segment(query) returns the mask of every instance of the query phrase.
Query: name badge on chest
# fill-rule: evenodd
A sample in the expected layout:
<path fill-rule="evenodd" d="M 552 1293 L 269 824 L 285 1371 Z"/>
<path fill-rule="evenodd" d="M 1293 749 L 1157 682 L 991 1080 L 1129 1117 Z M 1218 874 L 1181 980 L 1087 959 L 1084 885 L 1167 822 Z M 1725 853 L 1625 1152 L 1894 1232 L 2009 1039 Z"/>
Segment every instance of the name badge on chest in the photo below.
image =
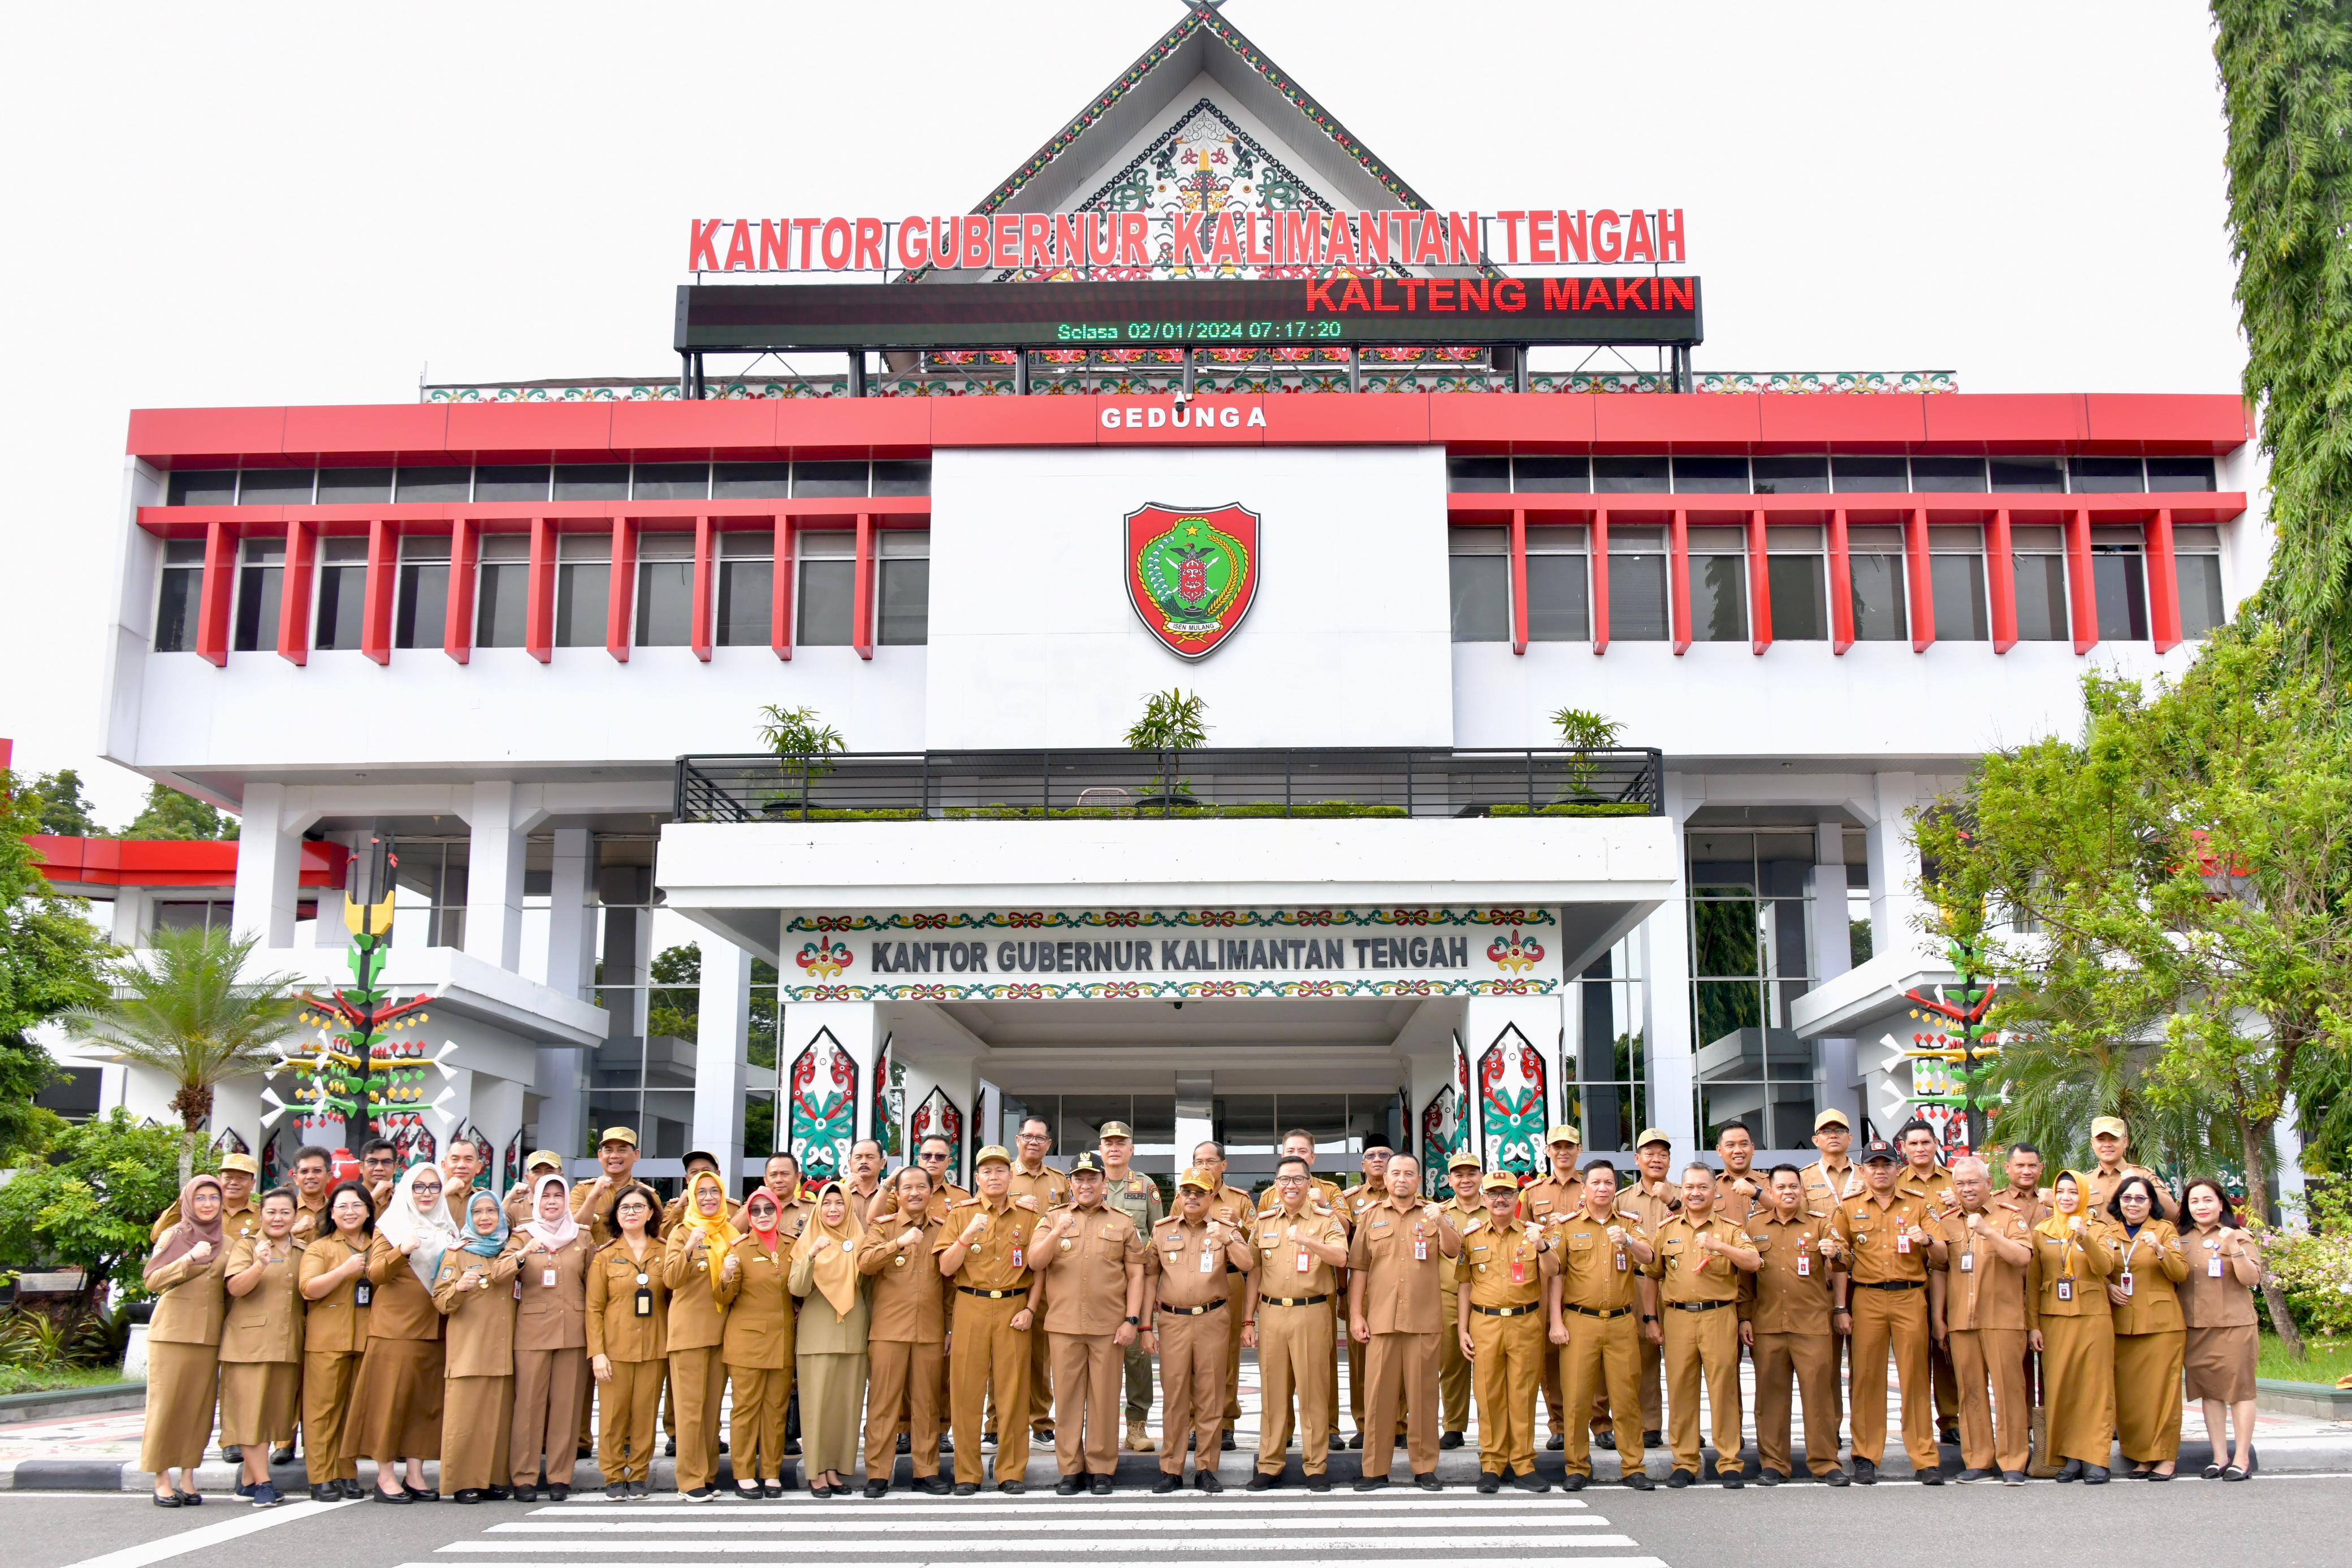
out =
<path fill-rule="evenodd" d="M 1296 1272 L 1302 1274 L 1310 1272 L 1314 1260 L 1302 1245 L 1297 1249 Z"/>
<path fill-rule="evenodd" d="M 1213 1271 L 1216 1260 L 1216 1255 L 1212 1244 L 1204 1240 L 1202 1251 L 1200 1255 L 1199 1271 L 1203 1274 L 1209 1274 Z"/>
<path fill-rule="evenodd" d="M 2058 1301 L 2068 1302 L 2074 1301 L 2074 1281 L 2070 1278 L 2060 1278 L 2055 1284 L 2055 1297 Z"/>
<path fill-rule="evenodd" d="M 365 1309 L 372 1304 L 373 1286 L 371 1282 L 362 1280 L 356 1284 L 354 1291 L 354 1306 Z M 2215 1259 L 2213 1268 L 2214 1277 L 2219 1277 L 2219 1260 Z"/>
<path fill-rule="evenodd" d="M 1513 1284 L 1524 1284 L 1527 1281 L 1527 1262 L 1522 1259 L 1513 1259 L 1510 1267 L 1510 1278 Z"/>
<path fill-rule="evenodd" d="M 2125 1297 L 2129 1298 L 2134 1294 L 2134 1276 L 2132 1270 L 2126 1270 L 2119 1275 L 2118 1287 Z"/>
<path fill-rule="evenodd" d="M 2209 1258 L 2206 1274 L 2210 1279 L 2222 1279 L 2224 1274 L 2223 1260 L 2217 1255 Z"/>
<path fill-rule="evenodd" d="M 638 1318 L 650 1318 L 653 1314 L 653 1296 L 645 1274 L 639 1274 L 634 1299 L 634 1315 Z"/>
<path fill-rule="evenodd" d="M 1974 1256 L 1972 1251 L 1963 1251 L 1958 1257 L 1958 1268 L 1960 1272 L 1973 1272 Z"/>
<path fill-rule="evenodd" d="M 557 1270 L 551 1267 L 541 1270 L 541 1288 L 553 1288 L 557 1281 Z"/>

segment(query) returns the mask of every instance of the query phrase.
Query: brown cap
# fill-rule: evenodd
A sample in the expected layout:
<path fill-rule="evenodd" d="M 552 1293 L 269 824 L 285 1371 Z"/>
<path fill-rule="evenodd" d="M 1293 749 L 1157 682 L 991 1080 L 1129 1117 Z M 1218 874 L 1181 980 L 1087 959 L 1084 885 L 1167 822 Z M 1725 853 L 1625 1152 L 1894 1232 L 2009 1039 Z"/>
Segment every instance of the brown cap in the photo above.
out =
<path fill-rule="evenodd" d="M 1573 1124 L 1562 1124 L 1549 1129 L 1545 1135 L 1547 1145 L 1562 1143 L 1581 1145 L 1580 1130 Z"/>
<path fill-rule="evenodd" d="M 1105 1139 L 1116 1137 L 1132 1140 L 1134 1135 L 1131 1127 L 1126 1123 L 1115 1120 L 1104 1123 L 1099 1129 L 1098 1137 Z"/>
<path fill-rule="evenodd" d="M 638 1138 L 634 1130 L 625 1126 L 614 1126 L 604 1129 L 599 1140 L 599 1146 L 605 1143 L 620 1142 L 634 1147 L 638 1146 Z"/>
<path fill-rule="evenodd" d="M 258 1177 L 258 1166 L 254 1156 L 245 1153 L 230 1153 L 222 1158 L 220 1167 L 222 1175 L 236 1172 Z"/>
<path fill-rule="evenodd" d="M 1205 1193 L 1214 1193 L 1218 1184 L 1208 1172 L 1197 1166 L 1185 1171 L 1179 1179 L 1179 1186 L 1192 1186 Z"/>
<path fill-rule="evenodd" d="M 562 1165 L 562 1157 L 552 1150 L 540 1149 L 532 1152 L 526 1157 L 523 1167 L 526 1172 L 543 1166 L 560 1171 Z"/>
<path fill-rule="evenodd" d="M 1481 1192 L 1502 1191 L 1517 1192 L 1519 1185 L 1513 1176 L 1507 1172 L 1498 1171 L 1486 1175 L 1480 1183 Z"/>
<path fill-rule="evenodd" d="M 1466 1150 L 1457 1152 L 1451 1155 L 1447 1163 L 1448 1171 L 1467 1167 L 1474 1170 L 1481 1169 L 1481 1162 L 1477 1155 Z"/>
<path fill-rule="evenodd" d="M 1653 1143 L 1665 1144 L 1671 1148 L 1672 1141 L 1670 1135 L 1662 1129 L 1653 1127 L 1643 1129 L 1636 1140 L 1636 1149 L 1640 1148 Z"/>
<path fill-rule="evenodd" d="M 2091 1124 L 2091 1134 L 2094 1138 L 2103 1135 L 2111 1135 L 2120 1139 L 2127 1139 L 2126 1124 L 2121 1118 L 2113 1116 L 2102 1116 L 2094 1119 Z M 227 1168 L 226 1161 L 224 1161 L 224 1169 Z"/>
<path fill-rule="evenodd" d="M 1851 1129 L 1850 1120 L 1843 1112 L 1833 1107 L 1822 1110 L 1816 1117 L 1814 1126 L 1817 1132 L 1824 1127 L 1832 1125 Z"/>
<path fill-rule="evenodd" d="M 1011 1153 L 1002 1145 L 991 1145 L 982 1147 L 974 1156 L 973 1165 L 975 1171 L 982 1166 L 992 1162 L 1004 1164 L 1009 1166 L 1013 1162 Z"/>

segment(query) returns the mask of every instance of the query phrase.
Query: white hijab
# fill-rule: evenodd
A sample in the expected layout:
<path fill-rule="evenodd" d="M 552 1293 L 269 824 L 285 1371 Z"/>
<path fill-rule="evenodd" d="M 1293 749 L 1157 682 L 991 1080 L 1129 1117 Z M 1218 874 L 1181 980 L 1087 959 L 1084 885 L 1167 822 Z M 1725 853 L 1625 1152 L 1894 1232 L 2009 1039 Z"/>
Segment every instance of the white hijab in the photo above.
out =
<path fill-rule="evenodd" d="M 534 1187 L 530 1218 L 522 1228 L 544 1243 L 551 1251 L 560 1249 L 570 1243 L 579 1233 L 578 1224 L 570 1211 L 570 1189 L 568 1182 L 561 1175 L 548 1174 L 540 1177 Z M 552 1225 L 538 1218 L 539 1204 L 550 1184 L 553 1184 L 565 1197 L 565 1209 L 560 1219 Z"/>
<path fill-rule="evenodd" d="M 403 1248 L 413 1237 L 418 1245 L 408 1255 L 409 1265 L 428 1291 L 437 1276 L 443 1255 L 450 1247 L 461 1244 L 462 1234 L 449 1220 L 445 1202 L 436 1198 L 428 1210 L 419 1207 L 412 1191 L 419 1172 L 432 1168 L 437 1176 L 437 1167 L 420 1165 L 403 1172 L 383 1215 L 377 1221 L 377 1232 L 395 1248 Z"/>

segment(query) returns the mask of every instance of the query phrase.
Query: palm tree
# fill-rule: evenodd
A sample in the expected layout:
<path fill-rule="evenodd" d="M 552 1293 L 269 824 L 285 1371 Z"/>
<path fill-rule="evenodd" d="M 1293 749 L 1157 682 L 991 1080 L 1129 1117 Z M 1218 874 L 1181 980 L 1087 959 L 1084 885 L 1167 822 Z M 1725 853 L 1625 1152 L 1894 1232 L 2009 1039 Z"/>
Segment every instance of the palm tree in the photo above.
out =
<path fill-rule="evenodd" d="M 179 1175 L 183 1187 L 189 1179 L 218 1084 L 230 1078 L 266 1071 L 279 1059 L 279 1044 L 294 1032 L 301 1004 L 291 989 L 299 977 L 282 972 L 247 979 L 240 972 L 259 937 L 234 937 L 226 929 L 157 929 L 145 948 L 110 966 L 108 977 L 116 994 L 105 1004 L 69 1009 L 59 1019 L 71 1036 L 107 1050 L 125 1062 L 168 1075 L 178 1084 L 171 1102 L 184 1127 Z"/>

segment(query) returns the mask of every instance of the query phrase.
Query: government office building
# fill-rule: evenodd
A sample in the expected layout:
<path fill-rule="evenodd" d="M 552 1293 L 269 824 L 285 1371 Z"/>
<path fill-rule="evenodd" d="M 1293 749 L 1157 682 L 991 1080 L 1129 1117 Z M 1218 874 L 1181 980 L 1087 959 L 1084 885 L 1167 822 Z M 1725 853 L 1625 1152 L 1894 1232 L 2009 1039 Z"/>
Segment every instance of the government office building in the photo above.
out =
<path fill-rule="evenodd" d="M 379 835 L 397 843 L 393 991 L 434 996 L 435 1105 L 402 1134 L 422 1153 L 462 1130 L 489 1146 L 501 1182 L 542 1145 L 585 1167 L 598 1127 L 636 1126 L 651 1176 L 704 1147 L 749 1177 L 778 1146 L 824 1173 L 869 1134 L 898 1156 L 932 1132 L 971 1154 L 1041 1114 L 1070 1153 L 1115 1118 L 1138 1128 L 1139 1166 L 1167 1177 L 1202 1137 L 1225 1142 L 1239 1182 L 1262 1182 L 1284 1129 L 1309 1126 L 1342 1170 L 1370 1136 L 1534 1169 L 1543 1127 L 1569 1120 L 1602 1153 L 1655 1124 L 1689 1152 L 1739 1117 L 1767 1151 L 1801 1151 L 1822 1107 L 1886 1130 L 1907 1115 L 1910 990 L 1953 978 L 1927 936 L 1906 820 L 1990 747 L 2077 727 L 2084 674 L 2176 674 L 2258 580 L 2269 548 L 2247 413 L 2239 397 L 1959 392 L 1949 375 L 1762 376 L 1538 368 L 1479 350 L 1238 348 L 873 354 L 832 378 L 696 365 L 685 379 L 435 388 L 415 404 L 142 410 L 130 415 L 104 722 L 108 757 L 239 812 L 243 835 L 226 886 L 113 888 L 117 936 L 204 921 L 260 936 L 258 962 L 330 986 L 345 972 L 339 870 Z M 1221 16 L 1189 14 L 976 212 L 1419 213 L 1431 205 Z M 1154 616 L 1147 556 L 1181 573 L 1188 545 L 1153 520 L 1214 534 L 1232 566 L 1213 634 Z M 230 1086 L 215 1131 L 270 1156 L 364 1134 L 272 1114 L 285 1075 Z M 1207 745 L 1171 758 L 1125 746 L 1148 697 L 1174 686 L 1203 699 Z M 812 710 L 846 749 L 811 766 L 761 754 L 765 706 Z M 1559 709 L 1621 726 L 1615 747 L 1563 751 Z M 158 1115 L 169 1088 L 106 1068 L 110 1098 Z M 870 285 L 934 290 L 1007 279 L 967 270 Z"/>

